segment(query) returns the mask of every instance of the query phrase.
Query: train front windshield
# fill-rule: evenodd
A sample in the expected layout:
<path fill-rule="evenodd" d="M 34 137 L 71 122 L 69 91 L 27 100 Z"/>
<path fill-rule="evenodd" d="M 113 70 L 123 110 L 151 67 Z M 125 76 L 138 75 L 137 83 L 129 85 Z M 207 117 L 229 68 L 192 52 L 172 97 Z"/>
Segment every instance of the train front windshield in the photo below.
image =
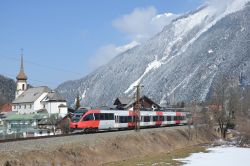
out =
<path fill-rule="evenodd" d="M 89 110 L 86 109 L 79 109 L 75 111 L 72 118 L 72 122 L 79 122 L 79 121 L 84 114 Z"/>
<path fill-rule="evenodd" d="M 72 118 L 72 122 L 77 122 L 81 119 L 82 115 L 80 114 L 74 114 Z"/>

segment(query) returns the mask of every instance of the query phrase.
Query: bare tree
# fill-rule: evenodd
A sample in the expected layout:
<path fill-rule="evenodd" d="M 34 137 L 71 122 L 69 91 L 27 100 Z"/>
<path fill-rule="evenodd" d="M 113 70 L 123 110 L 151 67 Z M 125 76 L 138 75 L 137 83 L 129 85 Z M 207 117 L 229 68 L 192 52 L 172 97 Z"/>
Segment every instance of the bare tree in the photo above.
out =
<path fill-rule="evenodd" d="M 237 105 L 239 98 L 237 94 L 236 87 L 236 85 L 234 79 L 224 75 L 223 74 L 213 86 L 213 94 L 209 102 L 211 114 L 214 121 L 219 127 L 220 132 L 222 138 L 226 138 L 226 133 L 228 129 L 232 126 L 234 118 L 235 111 L 239 110 L 238 109 L 238 103 Z"/>

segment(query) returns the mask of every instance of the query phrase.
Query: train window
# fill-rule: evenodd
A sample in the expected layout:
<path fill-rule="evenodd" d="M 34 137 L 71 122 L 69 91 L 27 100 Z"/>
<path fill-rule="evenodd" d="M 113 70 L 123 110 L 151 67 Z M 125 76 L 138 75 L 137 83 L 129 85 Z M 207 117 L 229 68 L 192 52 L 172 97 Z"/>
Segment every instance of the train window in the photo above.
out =
<path fill-rule="evenodd" d="M 119 122 L 122 123 L 128 123 L 128 117 L 126 116 L 120 116 L 119 118 Z"/>
<path fill-rule="evenodd" d="M 100 120 L 105 120 L 105 116 L 102 112 L 100 115 Z"/>
<path fill-rule="evenodd" d="M 144 122 L 150 122 L 150 116 L 144 116 Z"/>
<path fill-rule="evenodd" d="M 128 122 L 133 122 L 132 116 L 128 116 Z"/>
<path fill-rule="evenodd" d="M 157 116 L 153 116 L 153 122 L 157 121 L 158 117 Z"/>
<path fill-rule="evenodd" d="M 105 113 L 104 116 L 105 116 L 105 120 L 109 120 L 109 114 Z"/>
<path fill-rule="evenodd" d="M 73 123 L 74 122 L 77 122 L 81 119 L 82 115 L 76 114 L 74 114 L 72 118 Z"/>
<path fill-rule="evenodd" d="M 163 116 L 159 116 L 159 121 L 164 121 L 164 117 Z"/>
<path fill-rule="evenodd" d="M 167 116 L 167 121 L 172 121 L 171 118 L 172 120 L 171 116 Z"/>
<path fill-rule="evenodd" d="M 84 117 L 83 121 L 89 121 L 94 120 L 94 118 L 93 114 L 88 114 L 88 115 Z"/>
<path fill-rule="evenodd" d="M 100 120 L 100 114 L 98 113 L 94 113 L 95 119 L 96 120 Z"/>
<path fill-rule="evenodd" d="M 114 114 L 110 113 L 108 115 L 108 120 L 114 120 Z"/>
<path fill-rule="evenodd" d="M 176 116 L 175 115 L 174 120 L 179 121 L 179 120 L 183 120 L 183 117 L 181 116 Z"/>

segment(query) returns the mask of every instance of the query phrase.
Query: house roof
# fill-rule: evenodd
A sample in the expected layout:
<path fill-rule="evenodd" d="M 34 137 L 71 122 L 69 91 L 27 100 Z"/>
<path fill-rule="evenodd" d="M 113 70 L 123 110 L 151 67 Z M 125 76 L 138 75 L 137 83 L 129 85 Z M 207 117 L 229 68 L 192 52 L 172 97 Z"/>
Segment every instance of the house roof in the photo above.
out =
<path fill-rule="evenodd" d="M 68 107 L 66 105 L 62 104 L 61 104 L 57 107 Z"/>
<path fill-rule="evenodd" d="M 141 97 L 140 100 L 147 100 L 155 105 L 159 108 L 161 107 L 156 103 L 146 96 L 145 95 Z M 127 104 L 124 108 L 128 108 L 132 106 L 136 101 L 132 100 L 131 102 Z"/>
<path fill-rule="evenodd" d="M 130 97 L 119 97 L 115 100 L 114 105 L 120 105 L 118 104 L 126 105 L 134 101 L 134 99 Z"/>
<path fill-rule="evenodd" d="M 12 110 L 12 106 L 11 103 L 5 103 L 7 104 L 0 105 L 0 112 L 10 112 Z"/>
<path fill-rule="evenodd" d="M 45 101 L 66 101 L 61 95 L 56 92 L 49 92 L 45 99 Z"/>
<path fill-rule="evenodd" d="M 46 118 L 49 115 L 44 113 L 34 114 L 18 114 L 14 112 L 10 112 L 4 115 L 6 116 L 3 120 L 7 121 L 20 120 L 33 120 Z"/>
<path fill-rule="evenodd" d="M 25 91 L 16 99 L 12 102 L 13 104 L 24 103 L 32 103 L 36 101 L 44 92 L 48 92 L 51 91 L 48 87 L 44 86 L 40 87 L 31 88 Z"/>

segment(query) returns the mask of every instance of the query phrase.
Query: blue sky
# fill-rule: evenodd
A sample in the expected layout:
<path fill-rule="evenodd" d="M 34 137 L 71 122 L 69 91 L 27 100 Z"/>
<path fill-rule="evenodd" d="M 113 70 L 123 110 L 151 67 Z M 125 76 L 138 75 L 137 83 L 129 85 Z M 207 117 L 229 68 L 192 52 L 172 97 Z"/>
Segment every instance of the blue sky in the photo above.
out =
<path fill-rule="evenodd" d="M 205 0 L 72 0 L 42 0 L 38 1 L 30 0 L 4 0 L 0 2 L 0 60 L 1 62 L 0 73 L 14 79 L 19 70 L 20 48 L 24 48 L 24 55 L 25 71 L 29 79 L 29 83 L 35 86 L 44 85 L 54 88 L 61 83 L 67 80 L 71 80 L 81 78 L 89 73 L 116 55 L 113 50 L 119 47 L 128 44 L 133 41 L 141 43 L 146 40 L 159 30 L 166 19 L 162 20 L 159 27 L 159 22 L 151 27 L 148 27 L 147 20 L 164 13 L 174 13 L 175 16 L 195 9 L 203 4 Z M 146 37 L 138 39 L 141 35 Z M 142 30 L 143 34 L 137 34 Z"/>

